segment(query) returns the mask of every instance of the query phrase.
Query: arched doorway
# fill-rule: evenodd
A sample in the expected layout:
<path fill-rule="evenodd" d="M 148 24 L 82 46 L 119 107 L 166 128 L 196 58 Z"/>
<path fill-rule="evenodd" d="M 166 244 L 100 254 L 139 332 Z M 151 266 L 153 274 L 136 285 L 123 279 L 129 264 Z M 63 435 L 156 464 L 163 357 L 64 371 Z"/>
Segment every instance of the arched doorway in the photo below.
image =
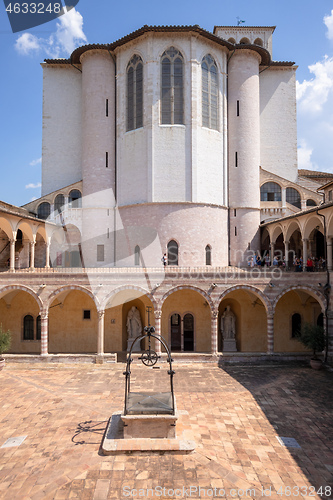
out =
<path fill-rule="evenodd" d="M 171 342 L 170 346 L 172 351 L 177 352 L 194 352 L 194 317 L 192 313 L 187 313 L 182 316 L 177 313 L 171 314 L 170 321 Z"/>

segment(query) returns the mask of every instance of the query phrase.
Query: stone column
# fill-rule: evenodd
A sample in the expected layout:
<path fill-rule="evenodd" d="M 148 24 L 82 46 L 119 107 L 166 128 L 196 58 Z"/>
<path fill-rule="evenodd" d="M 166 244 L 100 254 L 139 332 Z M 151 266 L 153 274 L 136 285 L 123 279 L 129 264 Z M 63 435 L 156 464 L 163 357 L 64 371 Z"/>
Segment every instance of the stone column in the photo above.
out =
<path fill-rule="evenodd" d="M 161 321 L 162 311 L 158 310 L 156 311 L 154 311 L 155 321 L 155 335 L 159 337 L 161 337 Z M 155 352 L 159 355 L 160 355 L 162 351 L 161 347 L 162 347 L 161 343 L 155 339 Z"/>
<path fill-rule="evenodd" d="M 290 267 L 289 266 L 289 241 L 284 241 L 284 245 L 285 251 L 284 250 L 285 256 L 285 260 L 286 268 Z"/>
<path fill-rule="evenodd" d="M 271 242 L 270 245 L 270 256 L 271 266 L 273 266 L 274 254 L 275 247 L 275 243 Z"/>
<path fill-rule="evenodd" d="M 48 356 L 48 312 L 43 311 L 45 312 L 41 312 L 41 356 Z"/>
<path fill-rule="evenodd" d="M 45 268 L 50 268 L 50 243 L 48 240 L 46 243 L 46 259 Z"/>
<path fill-rule="evenodd" d="M 211 352 L 214 356 L 218 351 L 218 311 L 212 311 L 211 318 Z"/>
<path fill-rule="evenodd" d="M 274 352 L 274 315 L 272 314 L 267 314 L 267 353 L 269 354 L 273 354 Z"/>
<path fill-rule="evenodd" d="M 308 256 L 308 250 L 307 246 L 308 242 L 308 239 L 303 238 L 303 267 L 304 271 L 306 268 L 306 264 Z"/>
<path fill-rule="evenodd" d="M 98 328 L 97 349 L 97 355 L 99 356 L 103 356 L 104 354 L 104 319 L 105 311 L 103 310 L 99 310 L 98 313 Z"/>
<path fill-rule="evenodd" d="M 10 270 L 11 272 L 15 272 L 15 244 L 16 240 L 15 239 L 11 239 L 10 242 Z"/>
<path fill-rule="evenodd" d="M 32 269 L 33 270 L 35 266 L 35 247 L 36 243 L 37 242 L 33 241 L 31 242 L 30 243 L 30 269 Z"/>
<path fill-rule="evenodd" d="M 281 193 L 281 200 L 282 208 L 285 209 L 286 207 L 286 188 L 282 188 Z"/>
<path fill-rule="evenodd" d="M 332 263 L 333 265 L 332 258 L 332 237 L 327 237 L 327 261 L 326 265 L 327 265 L 329 270 L 332 270 Z"/>

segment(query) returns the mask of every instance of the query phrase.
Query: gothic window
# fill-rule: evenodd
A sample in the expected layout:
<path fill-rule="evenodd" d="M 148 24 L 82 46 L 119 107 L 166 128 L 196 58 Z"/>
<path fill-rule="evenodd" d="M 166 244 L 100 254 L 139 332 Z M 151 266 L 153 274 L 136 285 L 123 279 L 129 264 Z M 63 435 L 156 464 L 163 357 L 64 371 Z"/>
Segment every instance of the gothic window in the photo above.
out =
<path fill-rule="evenodd" d="M 135 248 L 134 252 L 135 266 L 139 266 L 140 264 L 140 247 L 137 245 Z"/>
<path fill-rule="evenodd" d="M 127 69 L 127 131 L 133 130 L 143 126 L 143 63 L 141 57 L 137 55 L 134 55 L 128 64 Z"/>
<path fill-rule="evenodd" d="M 54 211 L 56 212 L 58 211 L 59 213 L 62 212 L 63 207 L 65 204 L 65 199 L 63 194 L 58 194 L 55 199 L 54 204 Z"/>
<path fill-rule="evenodd" d="M 38 206 L 37 213 L 38 218 L 45 220 L 50 216 L 50 203 L 46 202 L 43 202 Z"/>
<path fill-rule="evenodd" d="M 218 128 L 218 80 L 217 67 L 215 62 L 211 55 L 208 54 L 204 57 L 201 65 L 202 71 L 202 125 L 205 127 L 217 130 Z"/>
<path fill-rule="evenodd" d="M 34 340 L 34 320 L 32 315 L 27 315 L 24 317 L 23 324 L 23 340 Z"/>
<path fill-rule="evenodd" d="M 298 313 L 296 313 L 292 315 L 292 318 L 291 323 L 292 321 L 291 330 L 292 330 L 291 333 L 292 338 L 293 338 L 297 337 L 301 330 L 301 315 Z"/>
<path fill-rule="evenodd" d="M 183 95 L 183 57 L 179 51 L 173 47 L 171 47 L 163 53 L 161 60 L 161 81 L 161 123 L 170 125 L 179 124 L 184 124 Z"/>
<path fill-rule="evenodd" d="M 289 187 L 286 190 L 286 201 L 296 207 L 300 209 L 301 207 L 301 198 L 299 193 L 296 189 Z"/>
<path fill-rule="evenodd" d="M 75 189 L 69 193 L 69 203 L 72 209 L 73 208 L 81 208 L 81 193 L 79 190 Z"/>
<path fill-rule="evenodd" d="M 210 245 L 207 245 L 205 248 L 205 254 L 206 260 L 205 258 L 206 264 L 206 266 L 211 265 L 211 249 Z"/>
<path fill-rule="evenodd" d="M 168 265 L 174 265 L 174 266 L 178 265 L 178 245 L 176 241 L 172 240 L 168 242 L 167 249 L 167 259 Z"/>
<path fill-rule="evenodd" d="M 260 189 L 261 195 L 261 201 L 281 201 L 281 186 L 274 182 L 266 182 L 268 183 L 263 184 Z"/>

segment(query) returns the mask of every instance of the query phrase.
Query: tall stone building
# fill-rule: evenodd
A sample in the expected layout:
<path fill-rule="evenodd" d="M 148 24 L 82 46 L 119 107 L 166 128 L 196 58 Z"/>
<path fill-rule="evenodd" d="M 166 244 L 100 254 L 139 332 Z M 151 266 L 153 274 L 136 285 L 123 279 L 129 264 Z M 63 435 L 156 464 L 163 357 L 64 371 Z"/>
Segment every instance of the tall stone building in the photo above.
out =
<path fill-rule="evenodd" d="M 278 355 L 303 352 L 295 337 L 296 326 L 305 321 L 326 323 L 328 296 L 316 284 L 319 276 L 300 274 L 295 288 L 295 276 L 284 269 L 302 253 L 324 258 L 332 264 L 332 245 L 329 257 L 323 252 L 330 234 L 317 211 L 323 197 L 318 179 L 297 170 L 297 147 L 295 77 L 296 67 L 293 62 L 273 61 L 272 43 L 274 27 L 236 27 L 216 26 L 212 34 L 196 26 L 144 27 L 113 43 L 88 45 L 76 49 L 69 59 L 46 60 L 43 64 L 43 106 L 42 197 L 20 208 L 4 206 L 0 226 L 4 235 L 0 259 L 9 261 L 10 286 L 0 282 L 0 306 L 6 325 L 16 331 L 13 352 L 70 353 L 113 353 L 125 350 L 127 343 L 126 316 L 133 305 L 139 309 L 143 323 L 152 322 L 170 343 L 173 350 L 215 354 L 223 349 L 223 315 L 228 305 L 235 316 L 236 334 L 232 356 L 245 354 Z M 260 255 L 276 267 L 249 267 L 255 256 Z M 274 257 L 279 251 L 282 267 L 275 266 Z M 305 239 L 302 232 L 309 218 L 309 235 Z M 18 306 L 22 309 L 21 318 L 11 314 Z M 161 264 L 162 255 L 166 253 L 167 267 Z M 330 203 L 326 203 L 327 216 L 331 217 Z"/>

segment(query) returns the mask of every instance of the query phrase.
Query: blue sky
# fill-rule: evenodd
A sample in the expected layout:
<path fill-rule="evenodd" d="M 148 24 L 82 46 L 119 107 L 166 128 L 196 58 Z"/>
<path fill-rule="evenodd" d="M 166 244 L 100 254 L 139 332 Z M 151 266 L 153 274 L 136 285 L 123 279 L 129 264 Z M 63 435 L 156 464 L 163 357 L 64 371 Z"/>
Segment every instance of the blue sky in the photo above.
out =
<path fill-rule="evenodd" d="M 244 0 L 233 1 L 219 0 L 171 0 L 167 2 L 159 0 L 128 0 L 124 2 L 114 2 L 110 0 L 80 0 L 75 9 L 58 19 L 25 32 L 12 33 L 3 2 L 0 3 L 0 50 L 2 66 L 0 85 L 1 134 L 0 165 L 1 170 L 0 199 L 9 203 L 20 205 L 40 196 L 42 120 L 42 71 L 40 62 L 49 57 L 67 57 L 75 47 L 88 43 L 109 43 L 145 25 L 198 25 L 212 32 L 214 25 L 237 25 L 237 16 L 248 25 L 276 26 L 273 41 L 273 60 L 295 61 L 299 67 L 297 71 L 299 167 L 333 172 L 333 12 L 331 0 L 268 0 L 264 2 Z"/>

